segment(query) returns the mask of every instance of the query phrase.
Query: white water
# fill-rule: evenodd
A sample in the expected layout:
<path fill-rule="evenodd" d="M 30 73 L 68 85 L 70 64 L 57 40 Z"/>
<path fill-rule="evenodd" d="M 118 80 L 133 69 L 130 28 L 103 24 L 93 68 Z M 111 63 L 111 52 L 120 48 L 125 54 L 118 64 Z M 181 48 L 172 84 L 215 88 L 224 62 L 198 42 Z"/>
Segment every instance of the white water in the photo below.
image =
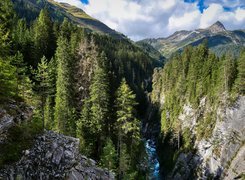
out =
<path fill-rule="evenodd" d="M 145 143 L 146 153 L 147 151 L 148 157 L 148 164 L 150 172 L 149 176 L 149 180 L 158 180 L 162 179 L 160 177 L 160 165 L 159 163 L 157 154 L 156 149 L 156 145 L 154 141 L 150 139 L 148 139 Z"/>

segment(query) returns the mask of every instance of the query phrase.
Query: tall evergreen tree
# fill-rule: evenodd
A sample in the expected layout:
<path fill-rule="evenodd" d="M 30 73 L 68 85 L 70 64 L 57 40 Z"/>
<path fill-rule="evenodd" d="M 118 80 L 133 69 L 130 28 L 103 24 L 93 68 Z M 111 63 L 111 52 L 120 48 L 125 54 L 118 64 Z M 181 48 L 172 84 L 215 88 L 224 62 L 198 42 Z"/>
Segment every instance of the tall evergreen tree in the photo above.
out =
<path fill-rule="evenodd" d="M 71 63 L 70 54 L 70 48 L 68 42 L 66 38 L 60 37 L 58 40 L 58 46 L 56 51 L 57 71 L 56 95 L 55 104 L 55 122 L 56 128 L 59 132 L 67 134 L 69 134 L 69 121 L 72 116 L 72 101 L 71 96 L 72 98 L 71 89 L 72 84 L 71 79 L 71 72 L 70 61 Z"/>
<path fill-rule="evenodd" d="M 49 87 L 48 94 L 46 98 L 44 112 L 45 110 L 44 114 L 45 124 L 45 128 L 50 129 L 52 129 L 54 126 L 54 110 L 55 102 L 56 84 L 56 77 L 57 73 L 56 68 L 56 62 L 54 58 L 53 57 L 49 63 L 48 62 L 48 67 Z"/>
<path fill-rule="evenodd" d="M 109 88 L 110 90 L 109 83 L 108 74 L 106 70 L 103 65 L 97 65 L 94 71 L 91 84 L 89 88 L 89 97 L 86 101 L 85 99 L 80 119 L 77 123 L 77 130 L 78 130 L 77 134 L 80 138 L 82 134 L 88 138 L 85 138 L 86 144 L 90 144 L 89 146 L 93 149 L 91 153 L 99 157 L 101 152 L 104 140 L 109 133 L 109 129 L 110 125 L 109 122 L 110 116 L 109 111 L 110 99 Z M 102 54 L 96 61 L 102 62 L 106 61 L 106 57 Z"/>
<path fill-rule="evenodd" d="M 238 71 L 237 78 L 235 82 L 235 87 L 238 93 L 242 94 L 243 96 L 245 93 L 245 51 L 244 49 L 241 53 L 241 54 L 237 62 L 238 66 L 237 67 Z"/>
<path fill-rule="evenodd" d="M 232 86 L 234 82 L 236 74 L 236 67 L 235 60 L 231 55 L 227 54 L 224 59 L 222 66 L 223 70 L 223 77 L 224 79 L 223 90 L 227 92 L 231 92 L 230 91 L 232 88 Z"/>
<path fill-rule="evenodd" d="M 15 77 L 16 68 L 12 65 L 11 64 L 9 59 L 5 57 L 6 58 L 2 58 L 0 55 L 0 96 L 1 98 L 5 98 L 12 97 L 16 95 L 16 75 Z"/>
<path fill-rule="evenodd" d="M 125 163 L 119 161 L 126 159 L 122 156 L 126 156 L 127 151 L 123 149 L 123 144 L 126 142 L 129 148 L 130 156 L 132 159 L 134 154 L 134 149 L 138 149 L 135 147 L 138 147 L 140 139 L 140 125 L 139 121 L 136 117 L 136 111 L 135 107 L 137 104 L 136 99 L 135 101 L 135 96 L 127 84 L 125 79 L 123 79 L 120 86 L 117 91 L 116 94 L 116 101 L 117 117 L 118 139 L 118 146 L 119 170 L 119 175 L 124 171 L 120 165 Z"/>
<path fill-rule="evenodd" d="M 52 44 L 53 36 L 52 29 L 53 27 L 52 22 L 49 16 L 47 9 L 42 9 L 40 13 L 38 18 L 34 24 L 33 31 L 33 38 L 35 50 L 34 54 L 35 60 L 34 64 L 32 65 L 36 66 L 39 60 L 42 56 L 46 56 L 49 60 L 53 54 L 52 50 L 53 48 L 53 42 Z"/>
<path fill-rule="evenodd" d="M 0 54 L 1 58 L 3 56 L 9 55 L 10 51 L 10 34 L 12 29 L 13 23 L 13 15 L 14 17 L 13 5 L 11 1 L 9 0 L 3 0 L 1 1 L 0 2 Z"/>
<path fill-rule="evenodd" d="M 36 80 L 37 82 L 37 87 L 36 87 L 38 94 L 40 97 L 41 105 L 40 103 L 42 119 L 43 123 L 43 130 L 45 127 L 45 115 L 44 117 L 45 109 L 45 105 L 46 99 L 48 95 L 49 88 L 48 63 L 46 57 L 44 56 L 41 60 L 39 64 L 38 65 L 37 70 L 34 71 Z"/>
<path fill-rule="evenodd" d="M 27 70 L 25 66 L 24 59 L 22 58 L 24 58 L 22 54 L 18 51 L 16 55 L 13 58 L 12 56 L 11 64 L 16 67 L 16 70 L 15 75 L 17 80 L 16 87 L 16 93 L 19 94 L 20 92 L 21 87 L 23 87 L 26 75 L 26 72 Z"/>
<path fill-rule="evenodd" d="M 104 145 L 100 161 L 101 166 L 108 169 L 109 170 L 113 170 L 111 171 L 115 170 L 116 166 L 116 159 L 117 157 L 115 147 L 111 139 L 109 137 L 106 141 L 105 146 Z"/>

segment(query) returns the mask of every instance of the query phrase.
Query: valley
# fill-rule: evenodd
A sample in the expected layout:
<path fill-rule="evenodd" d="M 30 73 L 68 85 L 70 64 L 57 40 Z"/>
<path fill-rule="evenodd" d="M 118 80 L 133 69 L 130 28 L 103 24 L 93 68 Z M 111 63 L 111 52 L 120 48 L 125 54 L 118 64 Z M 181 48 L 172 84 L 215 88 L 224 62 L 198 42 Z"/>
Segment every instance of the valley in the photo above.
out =
<path fill-rule="evenodd" d="M 148 180 L 231 179 L 244 179 L 245 175 L 244 153 L 245 119 L 245 29 L 229 30 L 219 21 L 206 28 L 187 31 L 181 30 L 168 37 L 162 38 L 149 38 L 134 42 L 121 33 L 114 30 L 75 6 L 50 0 L 1 0 L 0 5 L 0 171 L 0 179 L 19 179 L 23 180 L 40 179 L 91 179 Z"/>

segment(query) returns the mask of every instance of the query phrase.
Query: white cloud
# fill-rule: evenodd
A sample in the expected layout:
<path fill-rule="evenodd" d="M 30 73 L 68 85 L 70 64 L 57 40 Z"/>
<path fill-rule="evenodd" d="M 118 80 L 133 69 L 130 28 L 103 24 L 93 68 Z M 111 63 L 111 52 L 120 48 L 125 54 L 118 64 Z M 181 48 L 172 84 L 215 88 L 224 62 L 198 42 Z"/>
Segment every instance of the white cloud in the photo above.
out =
<path fill-rule="evenodd" d="M 201 15 L 200 11 L 196 10 L 195 11 L 189 12 L 185 12 L 183 15 L 179 16 L 174 15 L 169 18 L 169 22 L 168 27 L 170 30 L 170 31 L 174 31 L 182 29 L 189 30 L 194 28 L 198 26 L 199 24 L 199 20 Z"/>
<path fill-rule="evenodd" d="M 217 3 L 224 7 L 233 8 L 240 6 L 244 6 L 245 5 L 245 1 L 243 0 L 205 0 L 204 3 L 206 6 L 209 6 L 210 4 Z"/>
<path fill-rule="evenodd" d="M 225 11 L 223 7 L 219 4 L 212 3 L 214 4 L 210 4 L 210 5 L 203 13 L 200 20 L 200 26 L 201 28 L 205 28 L 216 22 L 218 20 L 222 22 L 228 30 L 229 29 L 234 29 L 241 28 L 245 28 L 245 10 L 240 8 L 237 8 L 234 12 L 230 11 Z"/>
<path fill-rule="evenodd" d="M 165 37 L 173 33 L 178 30 L 188 30 L 200 28 L 205 28 L 211 25 L 218 20 L 219 20 L 229 29 L 245 28 L 245 9 L 239 8 L 242 4 L 243 0 L 233 0 L 231 4 L 231 0 L 206 0 L 205 5 L 209 7 L 201 13 L 199 10 L 197 3 L 184 3 L 184 0 L 89 0 L 89 4 L 85 5 L 78 0 L 55 0 L 61 2 L 66 2 L 79 7 L 93 17 L 98 19 L 113 29 L 123 33 L 133 39 L 137 40 L 145 38 L 160 37 Z M 223 6 L 233 8 L 233 11 L 225 11 Z"/>

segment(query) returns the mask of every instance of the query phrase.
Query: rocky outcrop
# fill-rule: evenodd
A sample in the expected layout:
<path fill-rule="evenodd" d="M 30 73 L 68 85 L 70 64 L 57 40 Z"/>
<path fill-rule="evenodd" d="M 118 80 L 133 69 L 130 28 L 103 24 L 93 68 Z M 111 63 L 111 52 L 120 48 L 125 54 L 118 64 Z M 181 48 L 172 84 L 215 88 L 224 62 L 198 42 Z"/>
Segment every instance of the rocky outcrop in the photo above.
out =
<path fill-rule="evenodd" d="M 25 151 L 23 156 L 19 162 L 12 166 L 10 166 L 5 169 L 0 171 L 0 179 L 7 179 L 11 180 L 16 179 L 30 180 L 35 179 L 40 179 L 44 180 L 53 179 L 68 179 L 73 180 L 88 179 L 92 180 L 103 179 L 114 179 L 114 174 L 106 170 L 97 167 L 95 161 L 79 154 L 79 139 L 62 135 L 51 131 L 46 131 L 43 135 L 38 137 L 35 142 L 33 147 L 29 150 Z"/>
<path fill-rule="evenodd" d="M 245 138 L 245 97 L 243 96 L 238 98 L 237 102 L 233 106 L 229 107 L 222 107 L 218 108 L 217 115 L 215 126 L 210 137 L 206 139 L 196 140 L 194 145 L 197 153 L 181 153 L 178 158 L 174 169 L 171 174 L 170 179 L 189 179 L 194 177 L 196 178 L 198 177 L 204 179 L 212 178 L 219 179 L 238 179 L 244 177 L 245 167 L 245 144 L 244 146 Z M 184 123 L 182 123 L 185 128 L 188 127 L 193 130 L 191 131 L 195 137 L 196 131 L 195 133 L 196 120 L 201 108 L 200 107 L 205 107 L 205 100 L 202 105 L 200 102 L 199 111 L 191 109 L 189 106 L 185 106 L 184 108 L 183 114 L 180 115 L 180 120 Z M 192 123 L 188 122 L 192 120 Z"/>
<path fill-rule="evenodd" d="M 0 144 L 3 143 L 6 138 L 8 129 L 12 127 L 15 123 L 21 123 L 21 122 L 29 120 L 32 116 L 33 112 L 33 107 L 28 106 L 23 102 L 22 102 L 11 101 L 7 102 L 3 105 L 0 108 Z"/>

